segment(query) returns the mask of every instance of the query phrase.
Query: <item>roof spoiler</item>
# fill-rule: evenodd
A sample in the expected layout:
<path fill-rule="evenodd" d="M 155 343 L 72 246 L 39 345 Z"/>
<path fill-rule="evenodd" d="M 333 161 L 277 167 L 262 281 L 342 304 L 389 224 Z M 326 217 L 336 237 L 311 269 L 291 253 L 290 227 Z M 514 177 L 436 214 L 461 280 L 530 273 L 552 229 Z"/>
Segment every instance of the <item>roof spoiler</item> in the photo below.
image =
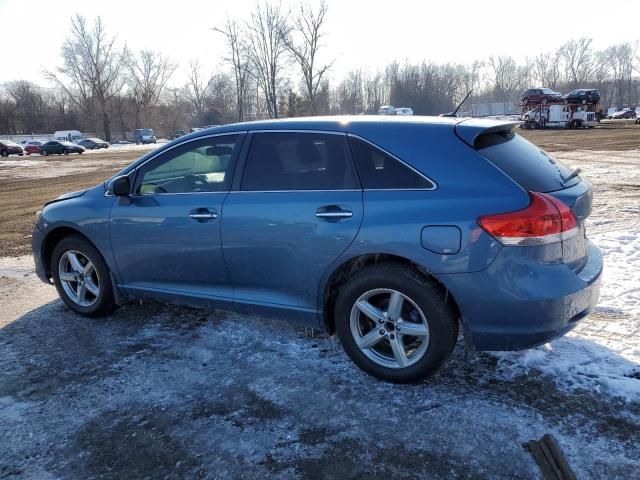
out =
<path fill-rule="evenodd" d="M 476 142 L 479 137 L 487 134 L 508 131 L 519 126 L 523 122 L 517 121 L 505 121 L 489 119 L 466 119 L 457 124 L 454 129 L 455 133 L 460 139 L 471 147 L 475 147 Z"/>

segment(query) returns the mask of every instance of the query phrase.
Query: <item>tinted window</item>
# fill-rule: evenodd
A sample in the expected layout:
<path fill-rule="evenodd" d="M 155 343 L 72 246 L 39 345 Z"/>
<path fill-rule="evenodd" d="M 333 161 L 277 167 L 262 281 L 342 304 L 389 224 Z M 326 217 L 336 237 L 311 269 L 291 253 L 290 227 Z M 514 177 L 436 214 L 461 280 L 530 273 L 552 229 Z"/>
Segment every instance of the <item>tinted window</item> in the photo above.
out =
<path fill-rule="evenodd" d="M 427 189 L 435 187 L 432 183 L 421 175 L 402 163 L 369 143 L 357 138 L 350 137 L 349 140 L 356 163 L 357 171 L 363 186 L 366 189 Z"/>
<path fill-rule="evenodd" d="M 238 144 L 236 135 L 232 135 L 194 141 L 171 150 L 157 159 L 142 167 L 138 175 L 138 185 L 136 191 L 141 194 L 209 192 L 224 191 L 229 190 L 231 157 Z"/>
<path fill-rule="evenodd" d="M 563 181 L 573 172 L 568 167 L 553 159 L 543 150 L 511 131 L 506 131 L 482 135 L 475 141 L 474 147 L 484 156 L 526 190 L 538 192 L 549 192 L 561 189 L 575 184 L 580 181 L 577 176 L 564 185 Z"/>
<path fill-rule="evenodd" d="M 360 188 L 355 177 L 352 163 L 344 135 L 305 133 L 259 133 L 254 136 L 247 158 L 242 178 L 241 189 L 247 191 L 306 190 L 331 190 Z"/>

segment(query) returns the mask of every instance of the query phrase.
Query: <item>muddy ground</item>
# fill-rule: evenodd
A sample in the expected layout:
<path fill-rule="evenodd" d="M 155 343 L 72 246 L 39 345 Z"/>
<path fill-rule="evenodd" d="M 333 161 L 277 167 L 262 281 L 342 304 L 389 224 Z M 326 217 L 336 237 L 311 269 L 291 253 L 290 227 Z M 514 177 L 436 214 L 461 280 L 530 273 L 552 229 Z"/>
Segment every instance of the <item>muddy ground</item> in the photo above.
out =
<path fill-rule="evenodd" d="M 89 320 L 70 313 L 57 298 L 54 289 L 36 280 L 30 256 L 14 257 L 26 251 L 33 215 L 43 201 L 61 193 L 93 185 L 141 154 L 137 151 L 119 152 L 112 150 L 85 157 L 96 161 L 80 172 L 68 171 L 77 157 L 51 160 L 19 171 L 0 166 L 0 212 L 2 224 L 0 262 L 0 479 L 148 479 L 309 478 L 323 479 L 454 478 L 541 478 L 540 471 L 521 444 L 551 432 L 558 440 L 579 479 L 636 479 L 640 470 L 640 403 L 610 392 L 594 378 L 571 384 L 561 370 L 555 378 L 534 369 L 512 376 L 504 376 L 505 361 L 490 354 L 467 353 L 460 342 L 447 366 L 429 381 L 413 386 L 397 386 L 376 381 L 353 367 L 334 338 L 308 332 L 283 320 L 269 320 L 151 303 L 126 305 L 105 319 Z M 613 229 L 637 231 L 640 200 L 640 127 L 623 124 L 602 134 L 614 147 L 603 153 L 601 130 L 569 132 L 523 132 L 567 164 L 582 167 L 595 184 L 594 212 L 587 230 L 596 237 Z M 606 341 L 615 341 L 623 324 L 633 349 L 639 333 L 633 310 L 598 309 L 567 342 L 574 346 L 589 346 L 595 360 L 615 357 Z M 640 373 L 630 373 L 629 381 L 640 381 Z M 63 176 L 53 176 L 56 164 Z M 562 151 L 572 141 L 574 148 Z"/>

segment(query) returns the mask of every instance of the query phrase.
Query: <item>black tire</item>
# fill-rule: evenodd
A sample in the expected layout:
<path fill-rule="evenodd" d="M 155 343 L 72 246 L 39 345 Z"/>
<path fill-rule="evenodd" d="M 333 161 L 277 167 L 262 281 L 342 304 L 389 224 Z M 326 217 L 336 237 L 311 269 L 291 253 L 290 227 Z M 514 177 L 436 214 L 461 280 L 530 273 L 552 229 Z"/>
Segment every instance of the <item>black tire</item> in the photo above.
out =
<path fill-rule="evenodd" d="M 69 153 L 67 149 L 64 149 L 62 153 L 65 155 L 69 155 L 67 154 Z"/>
<path fill-rule="evenodd" d="M 344 349 L 353 362 L 364 371 L 377 378 L 394 383 L 413 383 L 423 380 L 436 372 L 449 357 L 456 343 L 458 335 L 458 316 L 452 304 L 445 299 L 445 293 L 440 285 L 405 266 L 393 263 L 381 263 L 366 268 L 355 275 L 342 287 L 335 304 L 334 313 L 336 332 Z M 366 292 L 379 288 L 393 289 L 410 298 L 422 311 L 426 317 L 429 331 L 428 349 L 416 363 L 404 368 L 391 368 L 383 366 L 368 358 L 358 346 L 351 332 L 350 320 L 351 310 L 357 299 Z"/>
<path fill-rule="evenodd" d="M 100 148 L 98 145 L 95 145 L 91 148 L 95 150 L 96 150 Z"/>
<path fill-rule="evenodd" d="M 0 156 L 3 157 L 8 157 L 8 152 L 6 150 L 2 150 L 1 152 L 0 150 Z"/>
<path fill-rule="evenodd" d="M 70 309 L 79 314 L 88 317 L 98 317 L 108 315 L 115 307 L 115 300 L 109 270 L 102 256 L 92 244 L 82 237 L 78 235 L 71 235 L 64 238 L 57 243 L 52 252 L 50 270 L 53 276 L 55 286 L 61 299 Z M 72 250 L 79 252 L 86 257 L 93 263 L 99 282 L 100 290 L 96 300 L 91 306 L 84 307 L 74 302 L 65 291 L 61 283 L 59 276 L 59 265 L 62 255 Z"/>
<path fill-rule="evenodd" d="M 77 153 L 80 155 L 84 154 L 83 153 L 83 151 L 78 151 Z"/>
<path fill-rule="evenodd" d="M 46 150 L 41 150 L 41 155 L 46 156 L 48 156 L 48 151 Z"/>

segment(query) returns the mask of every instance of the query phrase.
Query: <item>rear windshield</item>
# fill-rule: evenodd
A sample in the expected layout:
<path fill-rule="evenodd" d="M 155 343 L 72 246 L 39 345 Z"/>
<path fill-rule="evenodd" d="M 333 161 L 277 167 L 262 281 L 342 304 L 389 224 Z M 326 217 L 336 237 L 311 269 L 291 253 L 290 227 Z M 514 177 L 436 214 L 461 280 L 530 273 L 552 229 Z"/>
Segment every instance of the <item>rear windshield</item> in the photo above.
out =
<path fill-rule="evenodd" d="M 510 130 L 482 135 L 476 139 L 474 146 L 476 150 L 526 190 L 538 192 L 550 192 L 558 190 L 574 185 L 581 180 L 576 176 L 567 182 L 563 181 L 571 174 L 572 170 L 556 160 L 552 159 L 545 151 L 529 142 L 522 137 Z"/>

